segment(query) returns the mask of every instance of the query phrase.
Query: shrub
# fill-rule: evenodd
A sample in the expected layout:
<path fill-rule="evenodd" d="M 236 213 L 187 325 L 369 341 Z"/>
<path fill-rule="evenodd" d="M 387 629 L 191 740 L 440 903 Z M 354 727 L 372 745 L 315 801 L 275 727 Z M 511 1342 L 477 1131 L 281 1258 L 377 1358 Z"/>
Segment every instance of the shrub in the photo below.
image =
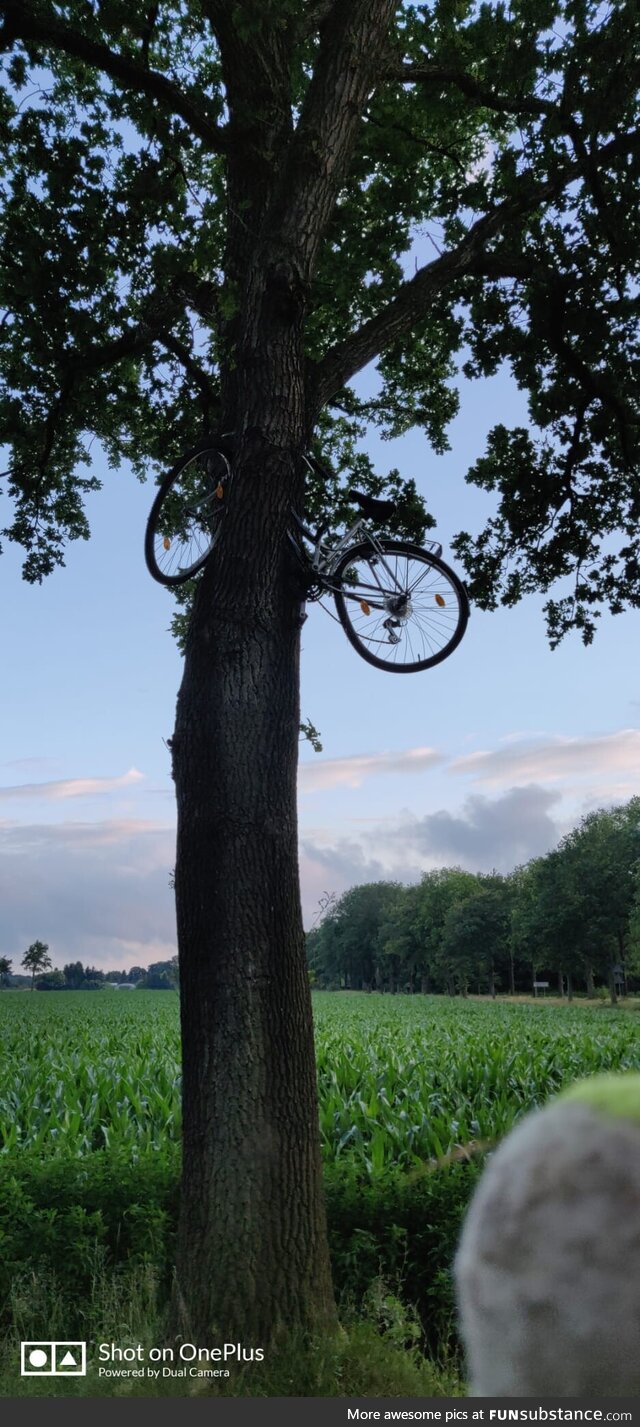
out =
<path fill-rule="evenodd" d="M 75 1330 L 83 1314 L 82 1298 L 89 1295 L 97 1266 L 116 1274 L 141 1264 L 152 1267 L 163 1295 L 168 1292 L 172 1267 L 179 1192 L 179 1156 L 177 1147 L 169 1143 L 164 1152 L 148 1152 L 134 1160 L 104 1149 L 82 1159 L 63 1156 L 42 1159 L 25 1152 L 0 1159 L 0 1299 L 8 1303 L 11 1282 L 29 1270 L 53 1276 L 61 1293 L 69 1296 L 70 1327 Z M 453 1164 L 436 1172 L 388 1172 L 373 1183 L 360 1181 L 354 1171 L 331 1165 L 326 1172 L 326 1197 L 336 1294 L 345 1309 L 359 1305 L 382 1279 L 391 1286 L 391 1292 L 417 1311 L 429 1350 L 450 1351 L 456 1346 L 451 1264 L 462 1215 L 479 1171 L 479 1162 Z"/>

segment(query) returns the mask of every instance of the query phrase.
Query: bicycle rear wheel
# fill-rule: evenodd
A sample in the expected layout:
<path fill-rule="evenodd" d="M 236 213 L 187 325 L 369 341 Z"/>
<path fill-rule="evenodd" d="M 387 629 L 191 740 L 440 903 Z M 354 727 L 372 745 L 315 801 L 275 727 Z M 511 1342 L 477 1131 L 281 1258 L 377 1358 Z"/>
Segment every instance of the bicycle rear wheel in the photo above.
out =
<path fill-rule="evenodd" d="M 219 449 L 204 444 L 190 452 L 177 463 L 162 481 L 152 505 L 145 533 L 145 558 L 150 574 L 159 582 L 170 587 L 184 583 L 202 568 L 210 554 L 217 537 L 228 491 L 230 468 L 226 455 Z"/>
<path fill-rule="evenodd" d="M 463 582 L 441 559 L 418 546 L 405 542 L 380 540 L 381 555 L 370 542 L 364 542 L 347 551 L 333 573 L 333 578 L 339 586 L 334 592 L 337 613 L 347 637 L 359 654 L 372 665 L 389 672 L 410 673 L 433 667 L 449 656 L 462 640 L 469 618 L 469 602 Z"/>

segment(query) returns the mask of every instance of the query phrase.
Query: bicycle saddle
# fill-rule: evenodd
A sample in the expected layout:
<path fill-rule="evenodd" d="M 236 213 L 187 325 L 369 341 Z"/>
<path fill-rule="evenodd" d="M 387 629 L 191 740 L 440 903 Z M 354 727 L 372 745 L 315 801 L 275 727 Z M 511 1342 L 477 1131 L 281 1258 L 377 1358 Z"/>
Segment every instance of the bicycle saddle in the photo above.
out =
<path fill-rule="evenodd" d="M 397 507 L 394 501 L 377 499 L 351 488 L 347 493 L 349 499 L 356 502 L 365 516 L 382 520 L 389 518 L 395 511 Z"/>

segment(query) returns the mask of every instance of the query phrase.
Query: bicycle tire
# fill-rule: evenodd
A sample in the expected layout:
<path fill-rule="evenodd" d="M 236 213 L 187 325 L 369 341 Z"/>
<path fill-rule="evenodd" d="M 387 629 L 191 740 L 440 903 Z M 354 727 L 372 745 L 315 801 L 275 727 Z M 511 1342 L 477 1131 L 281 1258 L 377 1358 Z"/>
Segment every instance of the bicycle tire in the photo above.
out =
<path fill-rule="evenodd" d="M 144 550 L 147 567 L 153 579 L 168 587 L 178 587 L 199 572 L 209 558 L 217 537 L 224 508 L 225 488 L 230 477 L 230 467 L 226 452 L 207 441 L 188 451 L 169 471 L 159 486 L 150 511 L 145 532 Z M 180 556 L 180 542 L 189 548 L 194 541 L 198 552 L 185 563 L 174 563 Z M 198 497 L 200 505 L 207 508 L 208 519 L 198 519 L 193 508 L 194 496 Z M 173 544 L 174 555 L 163 563 L 162 548 L 168 556 Z M 214 506 L 216 491 L 222 490 L 222 502 Z M 180 490 L 180 481 L 184 481 L 184 489 Z"/>
<path fill-rule="evenodd" d="M 441 558 L 409 542 L 379 540 L 382 555 L 390 558 L 412 560 L 434 572 L 435 578 L 418 598 L 427 600 L 426 612 L 422 613 L 421 635 L 430 652 L 423 657 L 400 663 L 398 658 L 382 657 L 380 648 L 398 648 L 400 637 L 392 644 L 396 631 L 390 627 L 393 617 L 386 606 L 376 606 L 374 600 L 381 598 L 375 590 L 375 583 L 362 585 L 359 596 L 356 583 L 349 601 L 340 588 L 333 591 L 338 616 L 348 640 L 365 661 L 384 671 L 398 673 L 414 673 L 436 666 L 455 651 L 465 633 L 470 613 L 467 593 L 463 583 L 455 573 Z M 358 560 L 369 565 L 376 552 L 370 542 L 363 542 L 347 550 L 332 574 L 332 579 L 341 582 L 350 566 L 357 566 Z M 364 633 L 364 625 L 358 628 L 350 611 L 358 602 L 365 622 L 370 616 L 387 615 L 387 626 L 380 617 L 370 628 L 369 636 Z M 409 623 L 409 619 L 396 621 L 397 628 Z M 396 597 L 391 587 L 387 592 L 388 598 Z M 439 638 L 445 641 L 435 648 Z M 439 613 L 434 615 L 433 605 Z"/>

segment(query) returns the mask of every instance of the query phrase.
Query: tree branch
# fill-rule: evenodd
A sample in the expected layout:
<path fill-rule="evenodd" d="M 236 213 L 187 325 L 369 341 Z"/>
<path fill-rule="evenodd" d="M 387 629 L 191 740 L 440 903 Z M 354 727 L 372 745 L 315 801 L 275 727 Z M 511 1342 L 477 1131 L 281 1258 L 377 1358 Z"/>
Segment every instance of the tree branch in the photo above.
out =
<path fill-rule="evenodd" d="M 471 75 L 457 70 L 438 66 L 418 66 L 406 64 L 385 70 L 382 77 L 386 80 L 398 83 L 421 83 L 436 86 L 452 85 L 479 106 L 507 114 L 558 118 L 563 127 L 572 116 L 564 109 L 562 102 L 558 104 L 532 96 L 514 99 L 486 88 Z"/>
<path fill-rule="evenodd" d="M 170 353 L 176 357 L 197 387 L 202 399 L 204 409 L 207 413 L 219 403 L 219 394 L 209 376 L 194 357 L 191 351 L 168 331 L 162 329 L 158 334 L 159 339 Z"/>
<path fill-rule="evenodd" d="M 103 343 L 96 344 L 79 352 L 73 350 L 63 353 L 61 365 L 67 377 L 74 381 L 81 373 L 94 371 L 113 366 L 125 357 L 141 355 L 151 344 L 159 332 L 147 322 L 141 322 L 123 332 L 120 336 Z"/>
<path fill-rule="evenodd" d="M 150 69 L 110 49 L 108 45 L 89 39 L 76 29 L 53 14 L 46 15 L 32 10 L 24 0 L 19 4 L 14 0 L 0 0 L 0 14 L 5 18 L 0 34 L 0 50 L 8 51 L 16 41 L 39 45 L 63 53 L 105 73 L 124 89 L 143 94 L 156 101 L 167 111 L 182 118 L 190 130 L 211 152 L 226 153 L 228 148 L 228 134 L 187 93 L 161 73 Z"/>
<path fill-rule="evenodd" d="M 375 80 L 376 63 L 395 12 L 395 0 L 351 0 L 350 4 L 336 3 L 330 9 L 322 27 L 319 53 L 271 209 L 269 225 L 274 240 L 296 252 L 303 280 L 308 280 L 322 236 L 328 222 L 357 138 L 364 109 Z"/>
<path fill-rule="evenodd" d="M 498 252 L 487 253 L 484 246 L 500 233 L 507 224 L 555 197 L 571 182 L 583 175 L 583 163 L 567 157 L 559 162 L 555 174 L 544 182 L 535 183 L 527 173 L 518 182 L 517 192 L 474 223 L 458 246 L 421 268 L 413 278 L 403 283 L 395 296 L 385 307 L 342 342 L 335 345 L 309 373 L 310 399 L 314 411 L 318 411 L 359 371 L 395 342 L 403 338 L 427 311 L 435 296 L 452 283 L 470 275 L 526 279 L 534 270 L 532 260 L 512 252 L 502 255 Z M 609 142 L 597 154 L 601 162 L 640 149 L 640 130 L 634 130 Z"/>

